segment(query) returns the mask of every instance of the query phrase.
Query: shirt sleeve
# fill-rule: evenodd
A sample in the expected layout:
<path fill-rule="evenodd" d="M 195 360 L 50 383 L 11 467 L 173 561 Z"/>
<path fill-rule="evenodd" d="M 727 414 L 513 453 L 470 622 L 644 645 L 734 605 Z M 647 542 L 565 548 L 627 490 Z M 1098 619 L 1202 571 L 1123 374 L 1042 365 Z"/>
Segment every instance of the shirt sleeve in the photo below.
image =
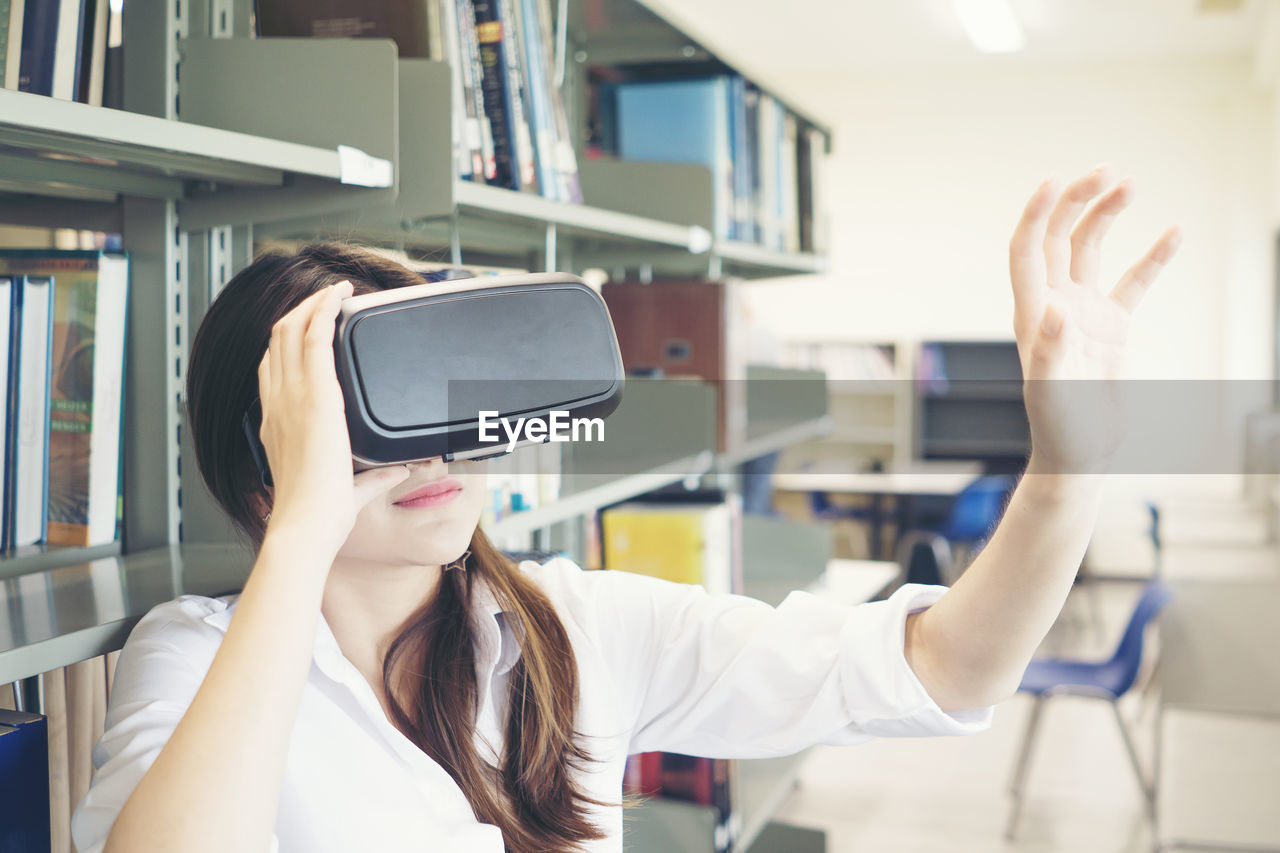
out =
<path fill-rule="evenodd" d="M 94 774 L 89 790 L 72 815 L 72 838 L 79 853 L 102 853 L 116 817 L 177 726 L 198 689 L 222 639 L 222 631 L 202 620 L 220 605 L 216 600 L 195 596 L 186 596 L 157 606 L 140 620 L 125 644 L 118 659 L 107 710 L 104 731 L 92 751 Z M 274 835 L 267 853 L 277 853 L 278 845 Z"/>
<path fill-rule="evenodd" d="M 948 591 L 944 586 L 905 584 L 887 600 L 848 607 L 803 591 L 794 591 L 777 608 L 741 595 L 710 595 L 700 586 L 674 583 L 623 571 L 579 571 L 596 618 L 597 641 L 615 674 L 620 708 L 632 715 L 630 752 L 665 751 L 718 758 L 757 758 L 791 754 L 817 744 L 852 744 L 878 736 L 954 735 L 981 732 L 991 725 L 994 707 L 946 713 L 929 695 L 906 661 L 904 652 L 906 615 L 926 608 Z"/>

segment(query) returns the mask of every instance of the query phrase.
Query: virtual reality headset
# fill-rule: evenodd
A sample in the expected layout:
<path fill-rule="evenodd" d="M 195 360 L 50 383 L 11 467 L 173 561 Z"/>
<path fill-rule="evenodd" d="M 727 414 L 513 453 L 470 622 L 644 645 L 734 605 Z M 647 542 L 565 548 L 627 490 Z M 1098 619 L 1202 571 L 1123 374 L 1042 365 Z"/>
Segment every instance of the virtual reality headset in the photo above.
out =
<path fill-rule="evenodd" d="M 354 471 L 439 457 L 447 461 L 501 456 L 512 448 L 540 442 L 534 430 L 514 436 L 510 424 L 605 418 L 620 404 L 625 374 L 617 340 L 605 302 L 584 280 L 565 273 L 537 273 L 442 281 L 391 289 L 344 299 L 335 323 L 334 355 L 337 377 L 343 393 Z M 256 398 L 242 422 L 264 486 L 272 486 L 265 450 L 260 442 L 261 403 Z"/>

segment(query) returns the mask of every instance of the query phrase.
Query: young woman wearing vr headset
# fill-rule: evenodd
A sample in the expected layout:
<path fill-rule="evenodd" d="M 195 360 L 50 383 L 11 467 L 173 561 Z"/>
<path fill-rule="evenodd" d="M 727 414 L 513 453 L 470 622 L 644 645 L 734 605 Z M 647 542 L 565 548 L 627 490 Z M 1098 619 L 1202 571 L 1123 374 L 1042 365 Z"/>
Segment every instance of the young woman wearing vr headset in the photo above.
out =
<path fill-rule="evenodd" d="M 1045 380 L 1108 379 L 1118 376 L 1131 313 L 1181 240 L 1174 227 L 1109 290 L 1098 285 L 1099 242 L 1134 190 L 1102 167 L 1064 187 L 1049 179 L 1031 197 L 1009 247 L 1017 335 L 1034 451 L 997 531 L 953 588 L 905 585 L 885 601 L 848 608 L 797 592 L 776 608 L 739 596 L 709 596 L 703 589 L 621 572 L 586 572 L 566 559 L 514 565 L 496 550 L 477 526 L 485 494 L 485 462 L 433 460 L 353 473 L 343 396 L 335 377 L 333 338 L 342 298 L 422 282 L 418 275 L 375 253 L 332 243 L 260 257 L 231 281 L 210 307 L 192 346 L 188 380 L 189 423 L 201 473 L 212 495 L 257 548 L 256 563 L 239 597 L 187 597 L 154 608 L 133 631 L 118 663 L 105 732 L 94 751 L 96 778 L 72 823 L 80 853 L 136 851 L 621 851 L 621 777 L 627 753 L 654 750 L 743 759 L 789 754 L 814 744 L 851 744 L 879 735 L 965 734 L 989 727 L 994 704 L 1014 693 L 1027 663 L 1064 604 L 1097 515 L 1101 472 L 1120 437 L 1099 433 Z M 263 486 L 241 429 L 241 417 L 255 396 L 262 400 L 261 434 L 274 487 Z"/>

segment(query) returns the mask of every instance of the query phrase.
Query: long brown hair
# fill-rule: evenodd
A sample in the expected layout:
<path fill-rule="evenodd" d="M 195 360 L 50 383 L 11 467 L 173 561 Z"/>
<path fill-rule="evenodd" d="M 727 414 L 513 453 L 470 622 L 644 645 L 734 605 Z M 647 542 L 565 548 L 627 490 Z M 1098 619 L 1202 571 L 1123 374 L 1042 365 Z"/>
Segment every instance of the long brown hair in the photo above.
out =
<path fill-rule="evenodd" d="M 578 670 L 568 635 L 546 594 L 488 541 L 478 526 L 472 535 L 465 571 L 445 571 L 433 597 L 410 618 L 389 647 L 383 666 L 383 683 L 395 725 L 454 778 L 480 821 L 499 826 L 509 851 L 571 851 L 606 834 L 587 819 L 589 805 L 614 805 L 590 798 L 571 774 L 592 761 L 573 728 L 578 702 Z M 420 275 L 377 251 L 344 243 L 311 243 L 295 252 L 275 250 L 264 253 L 233 278 L 211 304 L 193 340 L 187 376 L 187 415 L 198 466 L 209 492 L 257 551 L 267 528 L 261 514 L 271 505 L 251 458 L 240 420 L 257 392 L 256 366 L 267 348 L 273 324 L 315 290 L 349 279 L 357 294 L 422 283 Z M 500 766 L 491 766 L 476 750 L 474 732 L 478 703 L 471 604 L 474 585 L 479 578 L 487 582 L 500 606 L 516 618 L 522 653 L 509 674 L 509 714 Z M 402 704 L 392 685 L 414 672 L 408 703 Z"/>

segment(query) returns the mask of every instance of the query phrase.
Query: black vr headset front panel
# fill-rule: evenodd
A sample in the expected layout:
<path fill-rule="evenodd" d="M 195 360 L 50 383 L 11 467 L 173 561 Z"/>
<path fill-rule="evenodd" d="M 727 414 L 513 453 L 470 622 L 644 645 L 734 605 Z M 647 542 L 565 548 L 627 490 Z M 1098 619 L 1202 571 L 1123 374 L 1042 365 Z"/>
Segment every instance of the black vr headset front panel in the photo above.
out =
<path fill-rule="evenodd" d="M 347 421 L 357 467 L 505 449 L 508 438 L 501 428 L 489 430 L 498 442 L 480 440 L 479 411 L 497 412 L 496 418 L 546 417 L 553 411 L 566 411 L 570 417 L 603 418 L 618 407 L 624 372 L 616 338 L 605 304 L 597 293 L 575 276 L 536 274 L 467 281 L 472 289 L 458 289 L 455 281 L 448 292 L 422 295 L 354 311 L 339 324 L 335 349 L 338 376 L 347 405 Z"/>

